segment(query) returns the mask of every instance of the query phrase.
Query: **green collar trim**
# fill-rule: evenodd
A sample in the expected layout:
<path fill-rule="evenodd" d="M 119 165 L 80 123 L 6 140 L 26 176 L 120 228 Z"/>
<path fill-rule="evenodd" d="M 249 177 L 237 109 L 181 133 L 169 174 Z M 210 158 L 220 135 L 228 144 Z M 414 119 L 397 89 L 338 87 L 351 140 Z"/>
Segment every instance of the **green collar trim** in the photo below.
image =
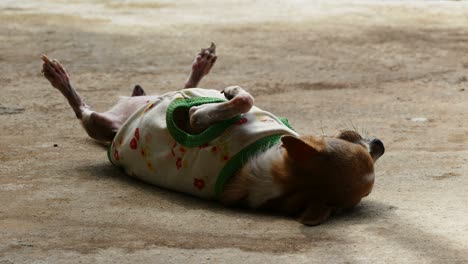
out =
<path fill-rule="evenodd" d="M 196 97 L 192 98 L 182 98 L 174 100 L 168 107 L 166 114 L 166 120 L 167 128 L 172 137 L 181 145 L 187 147 L 196 147 L 204 144 L 209 142 L 223 133 L 231 124 L 235 123 L 240 120 L 241 116 L 238 116 L 228 120 L 218 122 L 212 125 L 207 129 L 199 134 L 190 134 L 180 129 L 176 124 L 173 117 L 174 111 L 179 108 L 188 108 L 204 104 L 226 102 L 226 100 L 218 98 L 204 97 Z"/>
<path fill-rule="evenodd" d="M 278 117 L 283 124 L 290 129 L 296 132 L 296 131 L 289 123 L 288 119 L 284 117 Z"/>
<path fill-rule="evenodd" d="M 228 161 L 219 174 L 215 186 L 215 193 L 218 200 L 220 195 L 223 190 L 225 185 L 230 178 L 241 168 L 245 165 L 249 158 L 270 148 L 279 143 L 280 139 L 282 135 L 271 135 L 258 140 L 245 148 L 238 153 Z M 294 130 L 286 118 L 280 117 L 279 118 L 286 127 L 287 127 L 294 131 Z"/>
<path fill-rule="evenodd" d="M 218 199 L 223 190 L 225 185 L 230 178 L 247 162 L 249 158 L 256 154 L 266 150 L 277 144 L 279 142 L 281 135 L 271 135 L 273 136 L 268 136 L 257 141 L 242 150 L 229 160 L 223 168 L 219 174 L 215 186 L 215 194 Z"/>

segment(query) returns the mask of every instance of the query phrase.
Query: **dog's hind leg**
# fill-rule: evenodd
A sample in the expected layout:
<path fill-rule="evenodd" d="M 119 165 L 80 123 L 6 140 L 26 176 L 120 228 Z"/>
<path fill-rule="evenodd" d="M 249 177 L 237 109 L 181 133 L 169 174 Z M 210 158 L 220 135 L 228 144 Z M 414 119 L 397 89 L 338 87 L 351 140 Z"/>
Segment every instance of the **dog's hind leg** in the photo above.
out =
<path fill-rule="evenodd" d="M 185 84 L 184 88 L 193 88 L 197 87 L 202 78 L 207 75 L 215 63 L 217 59 L 216 52 L 216 45 L 213 43 L 210 44 L 212 45 L 208 48 L 201 49 L 200 53 L 196 57 L 193 62 L 192 66 L 192 70 Z"/>
<path fill-rule="evenodd" d="M 81 120 L 82 125 L 90 137 L 99 141 L 108 142 L 113 140 L 113 138 L 120 127 L 127 118 L 123 116 L 112 112 L 99 113 L 91 110 L 91 108 L 86 104 L 82 98 L 72 86 L 70 82 L 70 77 L 62 65 L 56 60 L 49 60 L 44 54 L 42 57 L 43 63 L 43 67 L 42 71 L 45 77 L 48 79 L 52 86 L 59 90 L 68 101 L 69 104 L 75 113 L 76 117 Z"/>
<path fill-rule="evenodd" d="M 252 95 L 251 95 L 239 86 L 231 86 L 226 88 L 222 92 L 229 101 L 220 103 L 203 104 L 203 105 L 191 107 L 189 111 L 190 125 L 190 129 L 192 132 L 199 133 L 203 131 L 213 124 L 217 122 L 230 119 L 238 115 L 248 112 L 253 107 L 254 99 Z"/>

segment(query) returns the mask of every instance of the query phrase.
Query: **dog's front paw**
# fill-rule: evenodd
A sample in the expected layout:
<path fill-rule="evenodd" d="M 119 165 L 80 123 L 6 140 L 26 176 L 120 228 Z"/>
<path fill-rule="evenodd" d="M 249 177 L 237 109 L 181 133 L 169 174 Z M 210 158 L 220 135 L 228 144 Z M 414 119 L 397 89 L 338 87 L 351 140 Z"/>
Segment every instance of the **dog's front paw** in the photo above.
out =
<path fill-rule="evenodd" d="M 243 89 L 239 86 L 231 86 L 226 88 L 220 93 L 223 93 L 226 99 L 230 100 L 240 93 Z"/>
<path fill-rule="evenodd" d="M 194 61 L 192 65 L 192 71 L 195 76 L 199 76 L 200 78 L 208 74 L 211 69 L 215 63 L 217 59 L 216 52 L 216 45 L 212 42 L 210 47 L 201 49 L 200 53 L 197 56 Z"/>

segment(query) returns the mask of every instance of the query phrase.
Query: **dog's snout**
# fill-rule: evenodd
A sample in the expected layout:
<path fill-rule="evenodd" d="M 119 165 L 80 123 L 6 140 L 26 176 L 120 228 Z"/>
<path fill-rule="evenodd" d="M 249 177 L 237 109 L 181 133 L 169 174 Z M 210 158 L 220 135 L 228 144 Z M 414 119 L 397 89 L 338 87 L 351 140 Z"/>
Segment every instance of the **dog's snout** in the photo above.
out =
<path fill-rule="evenodd" d="M 375 138 L 371 140 L 370 141 L 369 145 L 370 149 L 370 153 L 374 161 L 375 161 L 383 155 L 385 151 L 385 148 L 383 142 L 379 139 Z"/>
<path fill-rule="evenodd" d="M 370 143 L 372 145 L 370 146 L 375 146 L 379 148 L 382 148 L 384 151 L 384 145 L 382 141 L 379 139 L 376 138 L 372 139 Z"/>

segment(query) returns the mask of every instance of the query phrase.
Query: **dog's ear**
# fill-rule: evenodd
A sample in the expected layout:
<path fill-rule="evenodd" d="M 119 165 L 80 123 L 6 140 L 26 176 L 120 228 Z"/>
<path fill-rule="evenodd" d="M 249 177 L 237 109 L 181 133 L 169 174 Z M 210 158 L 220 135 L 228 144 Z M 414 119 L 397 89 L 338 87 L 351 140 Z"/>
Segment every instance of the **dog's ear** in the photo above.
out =
<path fill-rule="evenodd" d="M 314 204 L 310 204 L 300 217 L 299 220 L 302 224 L 309 226 L 315 226 L 320 224 L 326 221 L 329 217 L 332 211 L 330 207 L 323 205 Z"/>
<path fill-rule="evenodd" d="M 287 151 L 289 156 L 294 160 L 300 162 L 304 162 L 306 161 L 318 153 L 318 148 L 315 146 L 299 138 L 292 136 L 287 135 L 282 137 L 281 136 L 282 145 Z"/>

